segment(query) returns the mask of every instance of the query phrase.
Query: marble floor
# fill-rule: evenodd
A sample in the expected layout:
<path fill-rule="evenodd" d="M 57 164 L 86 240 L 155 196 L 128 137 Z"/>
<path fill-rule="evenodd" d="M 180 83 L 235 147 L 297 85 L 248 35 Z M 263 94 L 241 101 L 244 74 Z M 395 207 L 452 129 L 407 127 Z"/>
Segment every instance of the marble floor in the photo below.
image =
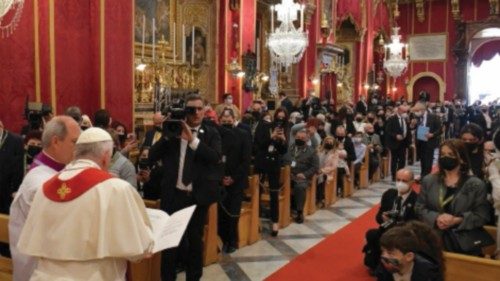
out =
<path fill-rule="evenodd" d="M 204 268 L 203 281 L 217 281 L 228 280 L 237 281 L 262 280 L 286 264 L 293 259 L 321 241 L 327 236 L 339 230 L 380 202 L 381 195 L 387 189 L 393 186 L 389 178 L 370 185 L 368 189 L 357 190 L 352 197 L 339 200 L 331 206 L 317 211 L 311 216 L 307 216 L 303 224 L 292 223 L 286 228 L 279 231 L 278 237 L 270 237 L 270 221 L 261 218 L 263 228 L 262 239 L 256 243 L 238 250 L 230 255 L 224 253 L 220 262 Z M 185 280 L 185 276 L 182 272 L 177 280 Z M 416 171 L 416 167 L 411 167 Z"/>

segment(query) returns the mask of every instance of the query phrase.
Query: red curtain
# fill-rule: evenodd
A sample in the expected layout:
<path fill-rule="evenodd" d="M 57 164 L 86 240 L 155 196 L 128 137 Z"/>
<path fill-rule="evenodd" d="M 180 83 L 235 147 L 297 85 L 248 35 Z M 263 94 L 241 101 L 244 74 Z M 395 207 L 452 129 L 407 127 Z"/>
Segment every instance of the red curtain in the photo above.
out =
<path fill-rule="evenodd" d="M 418 100 L 419 93 L 422 91 L 427 91 L 430 95 L 430 101 L 436 102 L 439 98 L 439 84 L 434 78 L 426 76 L 425 76 L 415 81 L 415 82 L 413 86 L 413 97 L 414 101 Z"/>
<path fill-rule="evenodd" d="M 480 46 L 474 53 L 472 57 L 472 63 L 473 63 L 475 67 L 480 67 L 483 61 L 488 61 L 492 59 L 496 54 L 500 55 L 500 40 L 496 39 L 497 40 L 489 41 Z"/>
<path fill-rule="evenodd" d="M 339 20 L 337 23 L 339 24 L 343 21 L 350 16 L 354 21 L 354 22 L 357 27 L 361 27 L 361 23 L 362 19 L 361 16 L 362 14 L 360 5 L 359 1 L 345 0 L 339 0 L 337 3 L 337 16 Z"/>

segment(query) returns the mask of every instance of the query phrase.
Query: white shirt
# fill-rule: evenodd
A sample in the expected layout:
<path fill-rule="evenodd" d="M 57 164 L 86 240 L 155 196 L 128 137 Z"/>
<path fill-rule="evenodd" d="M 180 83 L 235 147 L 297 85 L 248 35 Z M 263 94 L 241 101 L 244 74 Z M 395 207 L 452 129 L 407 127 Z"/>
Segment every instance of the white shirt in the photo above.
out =
<path fill-rule="evenodd" d="M 27 173 L 10 207 L 10 216 L 8 228 L 9 232 L 9 242 L 13 265 L 13 280 L 20 281 L 28 281 L 33 273 L 37 265 L 37 259 L 20 253 L 17 246 L 22 229 L 25 224 L 34 197 L 38 190 L 40 190 L 45 182 L 57 174 L 57 171 L 45 165 L 41 165 L 34 168 Z"/>
<path fill-rule="evenodd" d="M 398 121 L 403 130 L 403 137 L 406 137 L 407 131 L 406 120 L 401 115 L 397 114 L 397 118 L 398 116 L 399 121 Z"/>
<path fill-rule="evenodd" d="M 492 120 L 489 115 L 488 113 L 482 113 L 483 116 L 486 122 L 486 127 L 487 129 L 491 129 L 491 126 Z"/>
<path fill-rule="evenodd" d="M 188 144 L 186 140 L 182 139 L 181 138 L 180 149 L 180 153 L 179 166 L 177 182 L 176 187 L 181 190 L 188 191 L 192 191 L 192 184 L 185 186 L 182 181 L 184 164 L 185 157 Z M 197 138 L 198 132 L 199 131 L 201 126 L 198 126 L 194 128 L 190 128 L 196 130 L 196 132 L 193 132 L 193 139 L 191 143 L 189 143 L 189 147 L 194 151 L 197 149 L 200 142 L 199 138 Z"/>

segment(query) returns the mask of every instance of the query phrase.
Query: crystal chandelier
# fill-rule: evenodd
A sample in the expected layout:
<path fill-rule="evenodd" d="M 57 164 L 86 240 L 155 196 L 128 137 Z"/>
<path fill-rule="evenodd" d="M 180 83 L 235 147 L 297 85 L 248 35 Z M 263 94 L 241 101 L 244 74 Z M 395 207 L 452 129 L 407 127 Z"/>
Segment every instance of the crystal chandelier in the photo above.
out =
<path fill-rule="evenodd" d="M 283 67 L 289 67 L 291 64 L 299 62 L 308 44 L 308 32 L 304 32 L 304 6 L 293 2 L 293 0 L 281 0 L 281 4 L 271 6 L 271 32 L 268 36 L 267 41 L 267 46 L 270 50 L 272 62 Z M 275 31 L 274 26 L 274 12 L 277 12 L 277 20 L 281 23 Z M 300 28 L 295 28 L 294 23 L 297 19 L 298 13 L 300 11 Z"/>
<path fill-rule="evenodd" d="M 383 65 L 386 72 L 389 76 L 396 78 L 400 76 L 404 73 L 407 68 L 409 57 L 408 49 L 408 45 L 401 43 L 401 35 L 398 34 L 400 27 L 393 27 L 393 33 L 391 36 L 391 43 L 386 45 L 385 46 L 385 53 Z"/>
<path fill-rule="evenodd" d="M 4 38 L 10 36 L 13 32 L 17 26 L 19 22 L 21 16 L 24 3 L 24 0 L 0 0 L 0 29 L 1 37 Z M 10 13 L 12 15 L 7 17 Z"/>

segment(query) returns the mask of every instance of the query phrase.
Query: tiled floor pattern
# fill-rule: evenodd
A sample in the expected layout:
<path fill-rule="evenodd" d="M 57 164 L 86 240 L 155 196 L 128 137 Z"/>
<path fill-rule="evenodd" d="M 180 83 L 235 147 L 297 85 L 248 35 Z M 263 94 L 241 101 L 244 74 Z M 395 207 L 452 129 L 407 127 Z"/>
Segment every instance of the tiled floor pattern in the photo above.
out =
<path fill-rule="evenodd" d="M 215 281 L 228 280 L 237 281 L 262 280 L 296 257 L 320 242 L 327 236 L 342 228 L 367 211 L 374 205 L 380 202 L 380 198 L 383 192 L 392 186 L 389 177 L 388 179 L 372 184 L 369 188 L 356 191 L 352 197 L 339 200 L 333 205 L 327 208 L 319 210 L 311 216 L 306 217 L 303 224 L 293 223 L 286 228 L 279 231 L 278 237 L 270 237 L 270 221 L 261 218 L 263 228 L 262 239 L 256 243 L 238 250 L 230 255 L 224 254 L 220 262 L 204 268 L 203 281 Z M 185 280 L 185 276 L 182 272 L 177 280 Z M 416 172 L 418 170 L 412 167 Z"/>

